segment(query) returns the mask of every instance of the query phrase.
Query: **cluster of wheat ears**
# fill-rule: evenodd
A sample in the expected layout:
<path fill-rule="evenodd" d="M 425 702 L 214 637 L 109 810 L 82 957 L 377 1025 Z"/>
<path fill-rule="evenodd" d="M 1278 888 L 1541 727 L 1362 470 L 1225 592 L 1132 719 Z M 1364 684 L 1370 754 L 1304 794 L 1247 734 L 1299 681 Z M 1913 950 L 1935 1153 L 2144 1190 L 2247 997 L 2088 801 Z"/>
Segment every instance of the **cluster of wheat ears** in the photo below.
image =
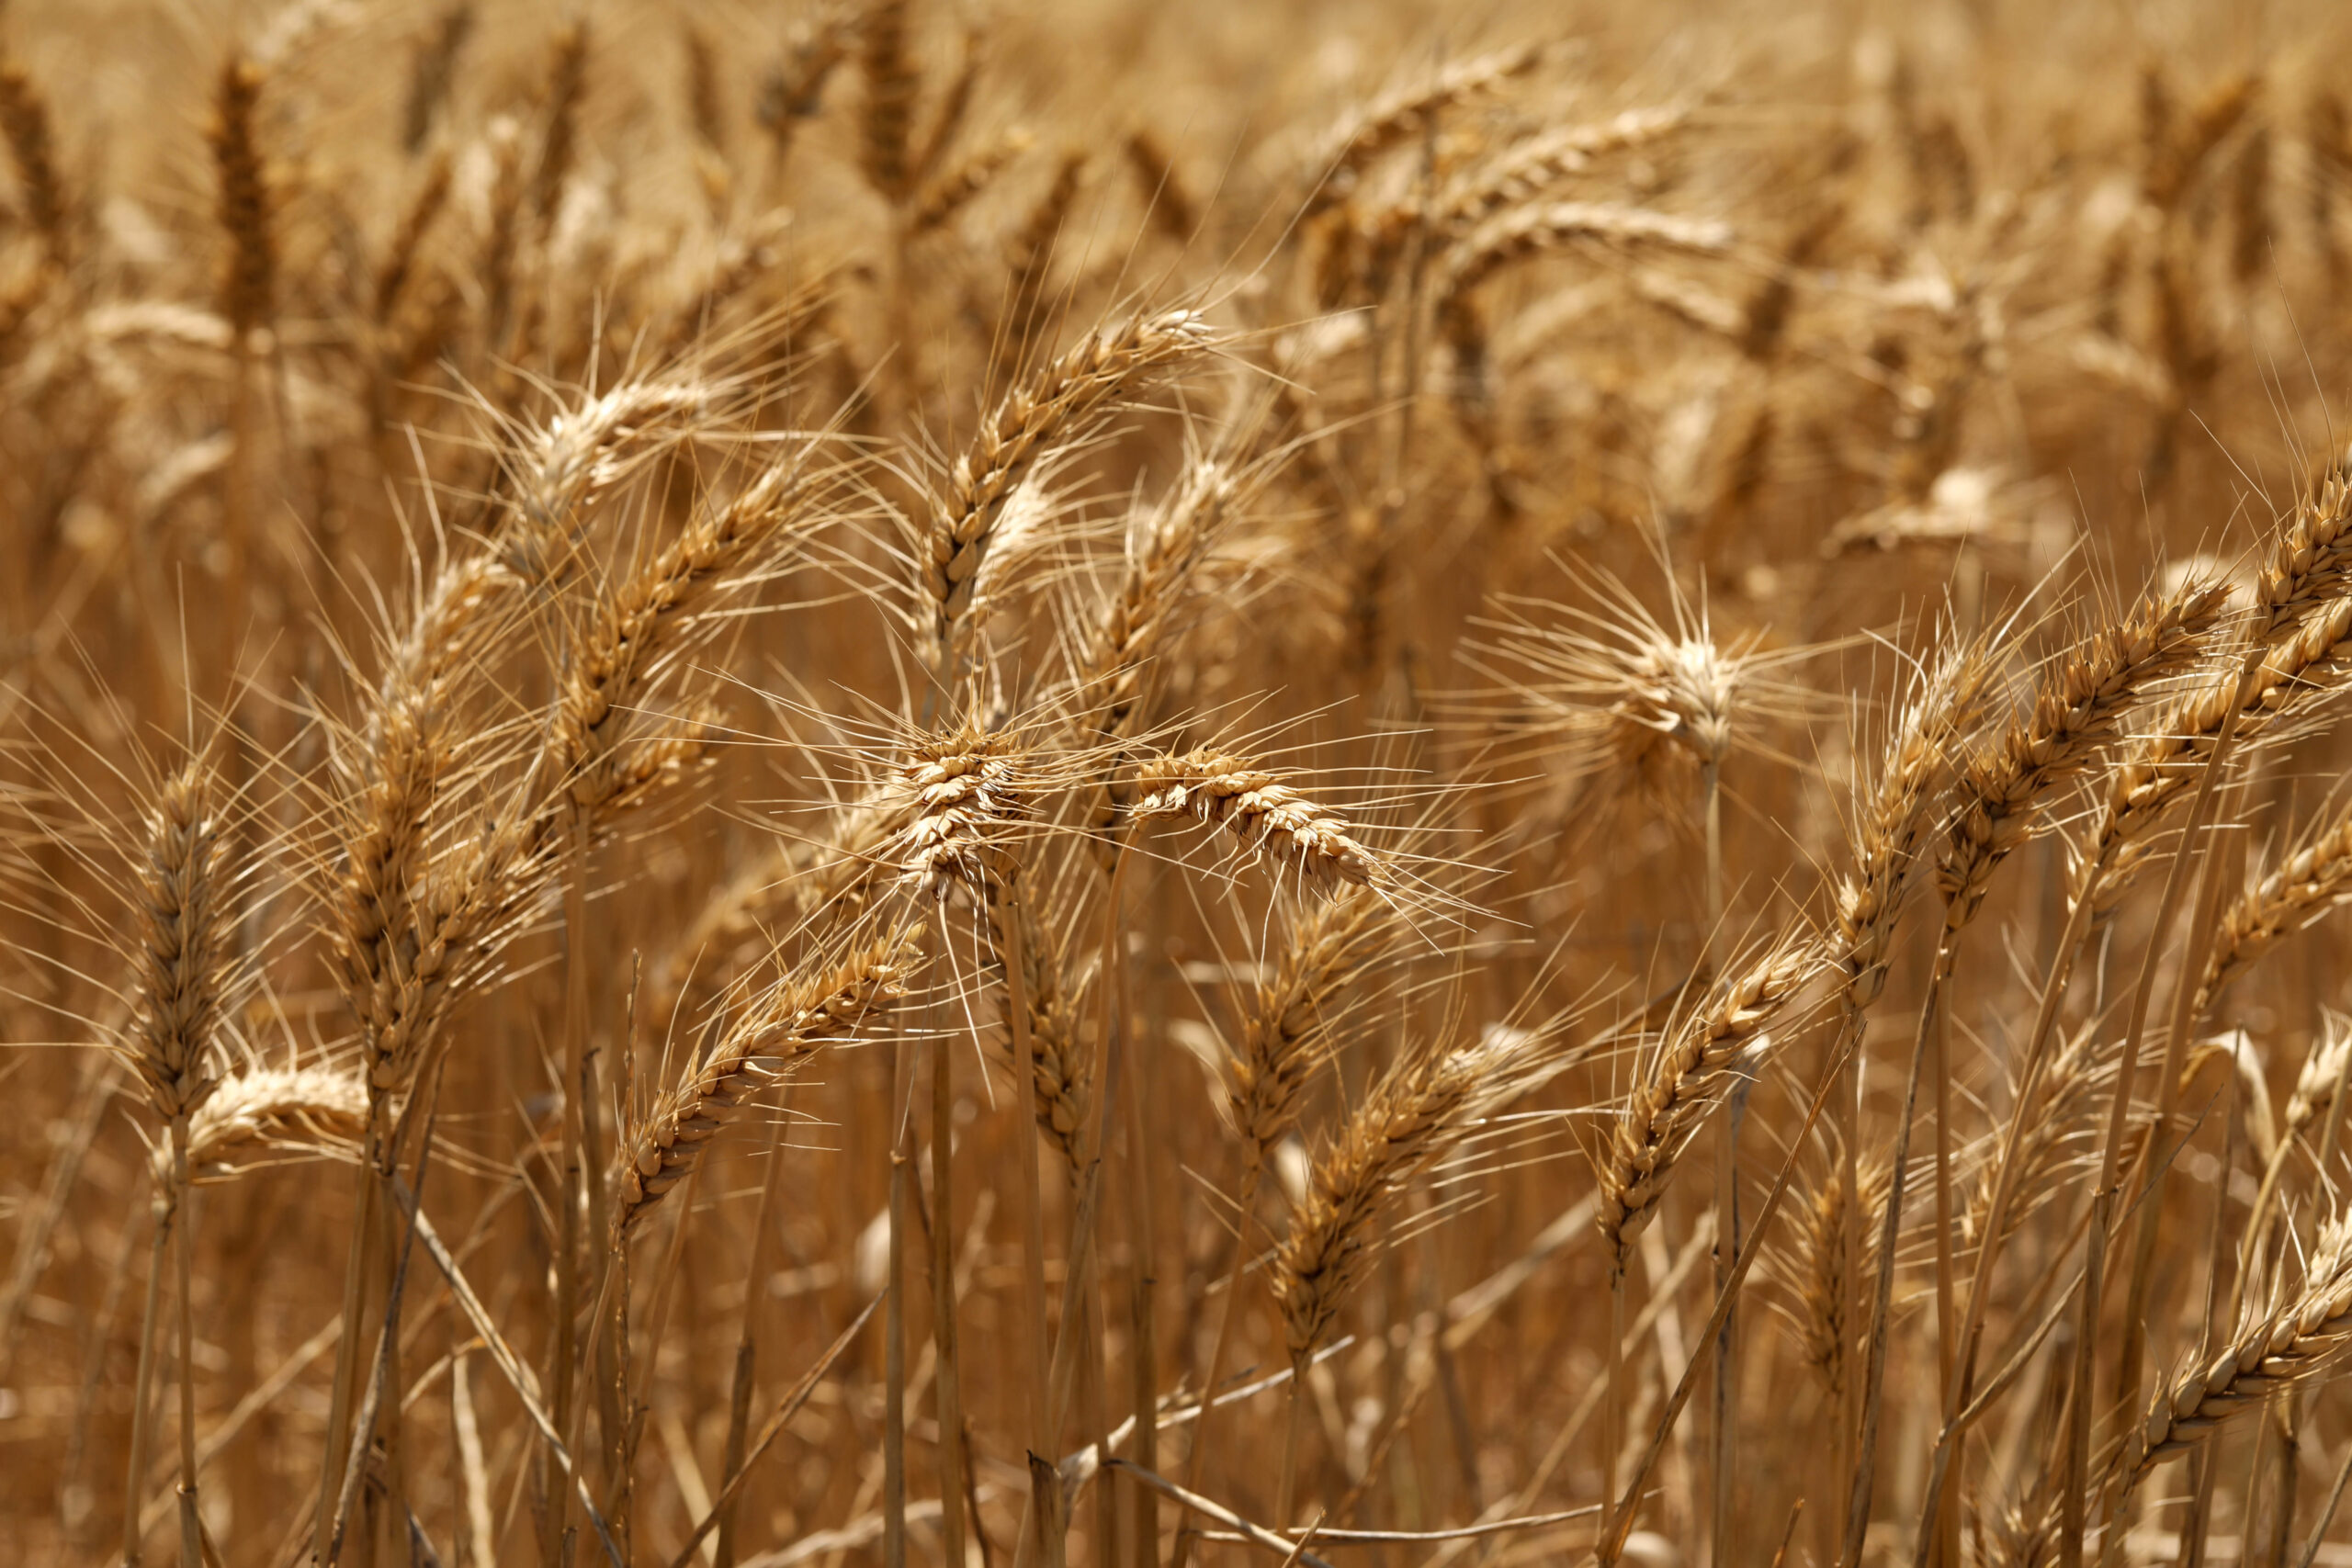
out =
<path fill-rule="evenodd" d="M 1484 7 L 1475 28 L 1431 7 L 850 0 L 16 4 L 0 39 L 0 1554 L 22 1563 L 740 1568 L 1601 1564 L 2352 1563 L 2352 1217 L 2346 1210 L 2352 872 L 2352 118 L 2335 83 L 2352 28 L 2326 6 Z"/>

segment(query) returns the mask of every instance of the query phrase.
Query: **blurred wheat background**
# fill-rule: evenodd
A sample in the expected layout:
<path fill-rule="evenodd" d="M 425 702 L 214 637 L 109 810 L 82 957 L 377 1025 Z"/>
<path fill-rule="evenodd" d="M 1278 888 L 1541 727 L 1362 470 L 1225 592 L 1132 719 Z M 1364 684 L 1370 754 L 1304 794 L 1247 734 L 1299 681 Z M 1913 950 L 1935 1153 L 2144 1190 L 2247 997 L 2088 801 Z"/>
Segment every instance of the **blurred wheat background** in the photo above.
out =
<path fill-rule="evenodd" d="M 980 0 L 8 1 L 0 38 L 0 1549 L 11 1562 L 765 1568 L 1908 1564 L 2352 1563 L 2352 1223 L 2346 1220 L 2352 685 L 2352 18 L 2327 4 L 1434 6 Z"/>

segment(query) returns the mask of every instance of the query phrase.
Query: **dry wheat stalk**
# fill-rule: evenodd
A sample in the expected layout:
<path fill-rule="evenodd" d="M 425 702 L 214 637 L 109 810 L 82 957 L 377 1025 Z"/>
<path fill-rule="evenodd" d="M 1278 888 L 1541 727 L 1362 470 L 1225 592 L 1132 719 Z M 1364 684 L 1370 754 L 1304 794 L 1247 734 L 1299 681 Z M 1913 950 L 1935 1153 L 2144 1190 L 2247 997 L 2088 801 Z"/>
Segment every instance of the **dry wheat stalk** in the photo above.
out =
<path fill-rule="evenodd" d="M 659 1100 L 626 1149 L 614 1224 L 625 1234 L 667 1192 L 692 1175 L 707 1143 L 741 1115 L 752 1100 L 821 1046 L 846 1040 L 868 1021 L 888 1010 L 904 993 L 903 982 L 923 929 L 919 923 L 871 941 L 837 958 L 820 958 L 768 989 L 733 1021 L 705 1057 L 689 1065 L 687 1076 Z"/>
<path fill-rule="evenodd" d="M 1188 816 L 1206 825 L 1226 827 L 1247 852 L 1277 874 L 1288 873 L 1326 891 L 1340 883 L 1378 887 L 1392 882 L 1394 874 L 1382 857 L 1352 837 L 1346 823 L 1334 813 L 1243 759 L 1204 749 L 1180 755 L 1151 758 L 1137 768 L 1131 817 L 1138 822 Z"/>

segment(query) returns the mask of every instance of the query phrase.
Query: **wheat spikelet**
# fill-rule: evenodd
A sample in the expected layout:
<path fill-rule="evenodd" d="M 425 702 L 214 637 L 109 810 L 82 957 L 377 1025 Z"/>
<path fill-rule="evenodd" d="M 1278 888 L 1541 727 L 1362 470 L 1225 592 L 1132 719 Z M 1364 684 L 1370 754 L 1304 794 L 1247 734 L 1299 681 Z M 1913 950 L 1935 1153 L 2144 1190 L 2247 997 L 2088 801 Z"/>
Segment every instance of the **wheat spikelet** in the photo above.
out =
<path fill-rule="evenodd" d="M 899 867 L 901 884 L 944 901 L 957 888 L 983 896 L 1018 872 L 1011 846 L 1034 812 L 1039 781 L 1029 767 L 1030 748 L 1023 737 L 1009 731 L 987 731 L 967 723 L 922 739 L 911 747 L 888 789 L 888 811 L 904 822 L 882 854 Z"/>
<path fill-rule="evenodd" d="M 1783 1277 L 1795 1303 L 1792 1316 L 1800 1350 L 1833 1400 L 1844 1393 L 1853 1351 L 1869 1341 L 1871 1324 L 1851 1324 L 1842 1284 L 1847 1229 L 1846 1196 L 1838 1161 L 1832 1160 L 1824 1173 L 1826 1179 L 1799 1194 L 1792 1245 L 1786 1257 L 1768 1253 L 1763 1262 Z M 1857 1190 L 1862 1216 L 1858 1234 L 1875 1236 L 1881 1228 L 1893 1177 L 1884 1151 L 1874 1149 L 1858 1161 Z M 1861 1300 L 1866 1311 L 1874 1297 L 1865 1289 Z"/>
<path fill-rule="evenodd" d="M 776 985 L 749 1006 L 681 1083 L 663 1094 L 625 1151 L 614 1224 L 624 1235 L 667 1192 L 692 1175 L 707 1143 L 741 1115 L 754 1098 L 817 1049 L 850 1037 L 869 1020 L 888 1011 L 901 996 L 910 956 L 923 931 L 916 924 L 856 948 L 839 959 L 820 961 Z"/>
<path fill-rule="evenodd" d="M 1444 1159 L 1484 1117 L 1521 1091 L 1542 1066 L 1533 1038 L 1520 1031 L 1498 1028 L 1483 1040 L 1442 1050 L 1420 1049 L 1399 1057 L 1338 1131 L 1315 1154 L 1305 1196 L 1294 1212 L 1289 1232 L 1273 1257 L 1272 1281 L 1294 1363 L 1302 1362 L 1318 1347 L 1373 1257 L 1380 1221 L 1393 1201 L 1411 1182 Z"/>
<path fill-rule="evenodd" d="M 1137 822 L 1188 816 L 1205 825 L 1225 827 L 1249 854 L 1279 875 L 1286 872 L 1324 890 L 1340 883 L 1378 887 L 1390 884 L 1394 874 L 1382 857 L 1352 837 L 1348 825 L 1335 814 L 1244 759 L 1204 749 L 1180 755 L 1149 759 L 1137 769 L 1131 816 Z"/>
<path fill-rule="evenodd" d="M 41 238 L 51 264 L 62 265 L 69 253 L 68 213 L 64 190 L 56 168 L 48 107 L 28 73 L 17 63 L 0 55 L 0 138 L 7 143 L 26 220 Z"/>
<path fill-rule="evenodd" d="M 1689 1016 L 1672 1026 L 1667 1039 L 1644 1066 L 1630 1101 L 1618 1116 L 1600 1161 L 1598 1218 L 1615 1273 L 1623 1274 L 1635 1236 L 1654 1211 L 1678 1159 L 1706 1118 L 1740 1078 L 1750 1074 L 1745 1059 L 1769 1047 L 1770 1024 L 1815 974 L 1821 961 L 1817 942 L 1803 934 L 1778 940 L 1720 983 Z"/>
<path fill-rule="evenodd" d="M 957 461 L 932 516 L 922 569 L 922 588 L 939 646 L 946 649 L 972 601 L 978 576 L 1012 496 L 1053 446 L 1073 440 L 1087 424 L 1161 373 L 1217 345 L 1221 336 L 1195 311 L 1181 310 L 1135 317 L 1095 333 L 1006 397 L 989 415 L 972 445 Z"/>
<path fill-rule="evenodd" d="M 262 69 L 241 57 L 232 56 L 223 64 L 215 92 L 213 118 L 208 130 L 218 182 L 216 218 L 231 246 L 219 289 L 220 311 L 240 341 L 271 321 L 278 271 L 273 201 L 257 138 L 258 102 L 266 79 Z"/>
<path fill-rule="evenodd" d="M 2099 627 L 2070 648 L 2041 682 L 2030 712 L 2013 717 L 1993 748 L 1973 751 L 1960 768 L 1960 804 L 1936 871 L 1949 928 L 1965 926 L 1981 905 L 1994 867 L 2025 840 L 2039 803 L 2085 773 L 2094 753 L 2119 735 L 2124 715 L 2154 687 L 2192 667 L 2225 606 L 2226 589 L 2217 584 L 2190 581 L 2166 593 L 2144 597 L 2120 622 Z"/>

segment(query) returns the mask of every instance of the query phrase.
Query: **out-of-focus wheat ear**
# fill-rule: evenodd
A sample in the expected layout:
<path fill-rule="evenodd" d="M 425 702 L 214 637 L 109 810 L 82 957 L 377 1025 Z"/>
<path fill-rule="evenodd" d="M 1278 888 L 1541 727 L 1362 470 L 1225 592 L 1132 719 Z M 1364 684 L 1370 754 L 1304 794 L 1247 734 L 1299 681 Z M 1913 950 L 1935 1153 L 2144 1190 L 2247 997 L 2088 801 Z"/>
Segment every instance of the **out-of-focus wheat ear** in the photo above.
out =
<path fill-rule="evenodd" d="M 983 563 L 1012 495 L 1054 446 L 1077 439 L 1094 421 L 1164 375 L 1225 341 L 1196 311 L 1180 310 L 1131 317 L 1096 333 L 1029 378 L 998 404 L 954 467 L 933 511 L 920 564 L 922 609 L 935 641 L 935 668 L 944 675 L 952 668 Z"/>
<path fill-rule="evenodd" d="M 2332 87 L 2319 87 L 2309 101 L 2305 116 L 2305 142 L 2314 165 L 2307 183 L 2308 215 L 2312 239 L 2331 281 L 2340 277 L 2344 265 L 2345 251 L 2337 229 L 2336 197 L 2340 189 L 2352 185 L 2352 115 L 2347 115 L 2342 95 Z"/>
<path fill-rule="evenodd" d="M 1309 219 L 1352 196 L 1366 167 L 1385 153 L 1420 135 L 1431 119 L 1447 109 L 1492 93 L 1537 69 L 1547 52 L 1541 43 L 1522 43 L 1445 66 L 1421 84 L 1390 91 L 1351 116 L 1329 135 L 1307 173 L 1317 182 L 1303 214 Z"/>
<path fill-rule="evenodd" d="M 1010 378 L 1026 361 L 1034 341 L 1046 335 L 1043 307 L 1059 242 L 1081 187 L 1088 164 L 1087 152 L 1077 147 L 1066 147 L 1060 154 L 1054 175 L 1007 243 L 1004 299 L 995 328 L 995 355 L 999 374 Z"/>
<path fill-rule="evenodd" d="M 1159 138 L 1148 127 L 1136 127 L 1123 141 L 1122 149 L 1142 200 L 1147 206 L 1148 222 L 1165 237 L 1178 243 L 1188 243 L 1199 229 L 1201 210 Z"/>
<path fill-rule="evenodd" d="M 1247 853 L 1279 878 L 1286 874 L 1328 892 L 1343 883 L 1380 888 L 1394 884 L 1396 874 L 1385 859 L 1360 841 L 1340 816 L 1244 759 L 1204 748 L 1182 755 L 1148 758 L 1136 771 L 1132 818 L 1139 822 L 1186 817 L 1230 831 Z"/>
<path fill-rule="evenodd" d="M 0 138 L 6 141 L 25 220 L 40 239 L 51 265 L 61 268 L 68 264 L 71 250 L 67 197 L 56 166 L 48 102 L 21 64 L 0 54 Z"/>
<path fill-rule="evenodd" d="M 1578 243 L 1632 250 L 1660 249 L 1702 254 L 1721 254 L 1730 249 L 1736 235 L 1728 224 L 1613 203 L 1567 201 L 1516 209 L 1481 225 L 1443 254 L 1431 291 L 1440 307 L 1476 288 L 1510 263 Z"/>
<path fill-rule="evenodd" d="M 581 109 L 587 91 L 591 47 L 589 23 L 577 17 L 560 26 L 552 38 L 546 75 L 537 104 L 538 145 L 527 188 L 527 199 L 544 234 L 552 227 L 577 156 Z"/>
<path fill-rule="evenodd" d="M 445 209 L 453 186 L 454 160 L 448 149 L 443 148 L 435 152 L 394 229 L 375 275 L 372 294 L 373 319 L 379 328 L 390 324 L 403 302 L 426 236 Z"/>
<path fill-rule="evenodd" d="M 860 128 L 860 167 L 875 190 L 895 207 L 904 202 L 910 189 L 912 121 L 922 81 L 908 50 L 910 0 L 881 0 L 865 9 L 859 22 L 861 72 L 865 92 Z"/>
<path fill-rule="evenodd" d="M 2271 158 L 2269 127 L 2258 125 L 2246 139 L 2237 156 L 2231 181 L 2230 200 L 2232 225 L 2231 271 L 2233 278 L 2242 288 L 2254 282 L 2270 263 L 2274 236 L 2270 212 Z"/>
<path fill-rule="evenodd" d="M 219 309 L 239 341 L 271 322 L 275 306 L 278 265 L 274 203 L 258 135 L 258 105 L 266 78 L 262 67 L 234 54 L 224 62 L 216 85 L 212 118 L 208 131 L 217 180 L 216 218 L 229 246 L 218 292 Z"/>
<path fill-rule="evenodd" d="M 1691 113 L 1686 105 L 1631 107 L 1604 121 L 1563 126 L 1529 137 L 1472 172 L 1439 197 L 1437 221 L 1457 238 L 1504 209 L 1533 205 L 1558 181 L 1587 169 L 1598 156 L 1646 145 L 1677 133 L 1689 124 Z"/>
<path fill-rule="evenodd" d="M 984 21 L 968 25 L 964 32 L 957 70 L 939 96 L 939 103 L 918 147 L 912 150 L 906 180 L 910 191 L 938 177 L 967 119 L 985 58 L 987 38 Z"/>
<path fill-rule="evenodd" d="M 782 58 L 764 75 L 755 102 L 754 118 L 771 138 L 771 168 L 782 165 L 802 124 L 819 115 L 825 85 L 849 53 L 855 12 L 844 4 L 830 3 L 815 7 L 815 15 L 800 22 Z"/>
<path fill-rule="evenodd" d="M 698 141 L 708 152 L 723 153 L 728 143 L 727 117 L 720 84 L 720 68 L 716 51 L 707 33 L 689 21 L 681 26 L 680 39 L 685 63 L 684 94 L 689 121 Z"/>
<path fill-rule="evenodd" d="M 915 200 L 909 222 L 910 233 L 918 236 L 932 233 L 947 225 L 973 200 L 989 188 L 1001 173 L 1035 142 L 1033 133 L 1016 125 L 984 144 L 933 179 Z"/>
<path fill-rule="evenodd" d="M 477 22 L 476 7 L 468 0 L 460 0 L 442 10 L 428 33 L 413 48 L 403 109 L 401 146 L 412 157 L 424 151 L 450 100 L 458 66 Z"/>
<path fill-rule="evenodd" d="M 1163 502 L 1149 515 L 1140 539 L 1131 541 L 1119 583 L 1103 600 L 1097 621 L 1073 674 L 1073 730 L 1083 738 L 1126 739 L 1139 715 L 1148 661 L 1166 655 L 1167 630 L 1194 572 L 1232 521 L 1243 481 L 1228 466 L 1205 457 L 1192 464 Z"/>

